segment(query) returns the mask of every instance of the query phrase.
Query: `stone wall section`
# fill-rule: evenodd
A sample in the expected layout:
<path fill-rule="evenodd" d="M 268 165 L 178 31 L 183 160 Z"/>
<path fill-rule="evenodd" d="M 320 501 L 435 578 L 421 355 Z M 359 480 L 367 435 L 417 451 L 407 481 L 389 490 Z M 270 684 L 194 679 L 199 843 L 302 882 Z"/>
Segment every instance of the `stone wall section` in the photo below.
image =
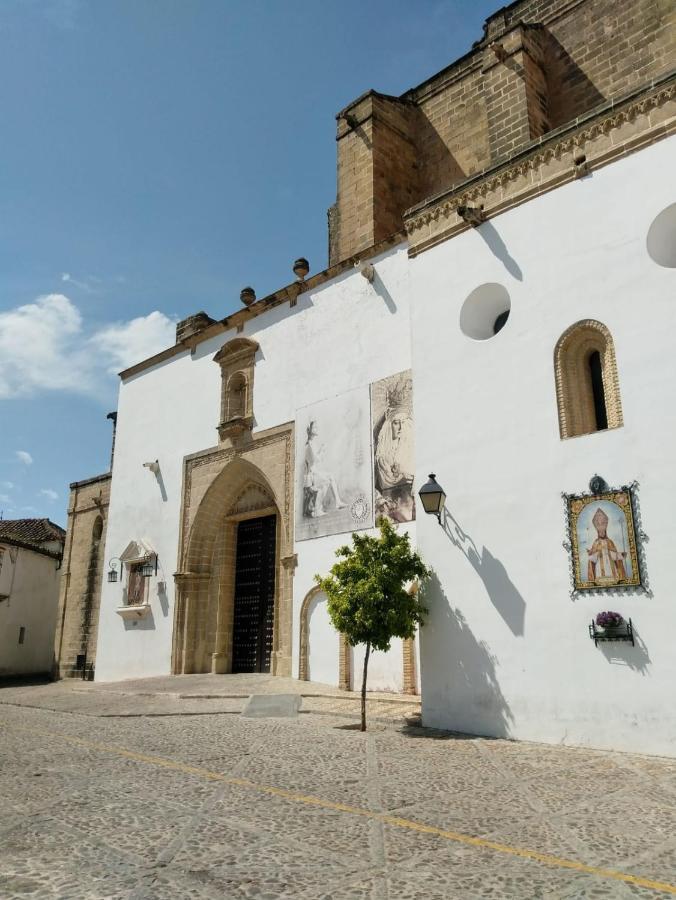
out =
<path fill-rule="evenodd" d="M 518 154 L 530 142 L 615 98 L 621 98 L 670 71 L 676 62 L 676 4 L 669 0 L 523 0 L 498 11 L 485 25 L 484 35 L 467 55 L 399 98 L 368 92 L 337 115 L 337 201 L 330 214 L 330 265 L 336 264 L 401 230 L 404 210 Z"/>
<path fill-rule="evenodd" d="M 78 657 L 86 656 L 86 677 L 92 678 L 96 659 L 96 650 L 102 579 L 106 570 L 106 562 L 104 558 L 107 517 L 110 494 L 111 474 L 107 473 L 98 477 L 71 484 L 55 640 L 53 673 L 55 678 L 82 677 L 83 669 L 78 665 Z"/>

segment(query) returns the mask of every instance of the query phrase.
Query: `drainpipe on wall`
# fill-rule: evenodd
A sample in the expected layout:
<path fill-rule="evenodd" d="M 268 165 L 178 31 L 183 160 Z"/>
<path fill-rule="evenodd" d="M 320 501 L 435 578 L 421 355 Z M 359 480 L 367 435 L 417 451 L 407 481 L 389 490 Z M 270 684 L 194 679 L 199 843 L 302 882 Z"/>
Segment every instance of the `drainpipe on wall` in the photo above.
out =
<path fill-rule="evenodd" d="M 107 419 L 112 420 L 113 424 L 112 441 L 111 448 L 110 467 L 111 473 L 112 471 L 114 456 L 116 435 L 117 419 L 118 411 L 114 411 L 107 414 Z"/>

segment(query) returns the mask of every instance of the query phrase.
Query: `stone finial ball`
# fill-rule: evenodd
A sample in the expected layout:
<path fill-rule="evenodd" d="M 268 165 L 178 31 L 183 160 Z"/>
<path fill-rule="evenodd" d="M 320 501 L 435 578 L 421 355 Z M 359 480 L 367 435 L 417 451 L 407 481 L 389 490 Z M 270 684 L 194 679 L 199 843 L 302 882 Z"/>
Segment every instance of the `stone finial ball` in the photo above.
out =
<path fill-rule="evenodd" d="M 246 287 L 242 289 L 240 295 L 240 299 L 243 304 L 247 307 L 254 303 L 256 299 L 256 295 L 254 289 L 251 287 Z"/>
<path fill-rule="evenodd" d="M 293 267 L 293 271 L 300 280 L 302 280 L 306 277 L 310 270 L 309 263 L 307 259 L 301 257 L 297 259 L 294 263 Z"/>

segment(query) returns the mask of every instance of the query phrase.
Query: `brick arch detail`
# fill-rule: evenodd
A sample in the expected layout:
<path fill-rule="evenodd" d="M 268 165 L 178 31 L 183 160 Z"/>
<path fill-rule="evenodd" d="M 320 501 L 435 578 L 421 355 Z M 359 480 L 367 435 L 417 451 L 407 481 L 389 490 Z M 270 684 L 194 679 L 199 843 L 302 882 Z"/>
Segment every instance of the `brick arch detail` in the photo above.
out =
<path fill-rule="evenodd" d="M 590 433 L 597 431 L 592 389 L 588 366 L 589 356 L 596 351 L 600 353 L 608 429 L 622 427 L 623 419 L 618 371 L 613 338 L 607 326 L 596 320 L 588 319 L 579 321 L 568 328 L 559 338 L 554 351 L 554 370 L 560 434 L 562 439 Z"/>

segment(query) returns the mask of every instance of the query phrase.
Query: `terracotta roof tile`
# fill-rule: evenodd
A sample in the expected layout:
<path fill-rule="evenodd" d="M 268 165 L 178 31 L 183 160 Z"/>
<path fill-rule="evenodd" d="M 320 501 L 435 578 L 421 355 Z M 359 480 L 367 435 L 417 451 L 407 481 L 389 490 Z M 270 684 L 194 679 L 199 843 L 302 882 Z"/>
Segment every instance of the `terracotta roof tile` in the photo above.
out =
<path fill-rule="evenodd" d="M 66 533 L 64 529 L 52 522 L 48 518 L 34 519 L 0 520 L 0 539 L 7 538 L 38 545 L 46 542 L 55 541 L 64 542 Z"/>

